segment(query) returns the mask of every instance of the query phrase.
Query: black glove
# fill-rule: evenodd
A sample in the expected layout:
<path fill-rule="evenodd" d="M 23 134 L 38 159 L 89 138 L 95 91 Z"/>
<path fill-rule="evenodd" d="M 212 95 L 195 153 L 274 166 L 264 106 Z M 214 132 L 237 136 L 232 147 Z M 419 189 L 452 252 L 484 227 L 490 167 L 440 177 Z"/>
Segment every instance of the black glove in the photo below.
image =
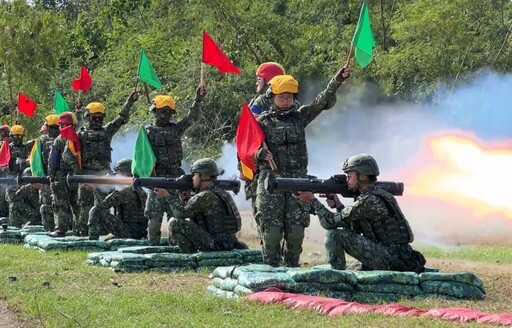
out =
<path fill-rule="evenodd" d="M 269 152 L 264 148 L 262 148 L 258 150 L 255 155 L 255 158 L 259 160 L 264 160 Z"/>
<path fill-rule="evenodd" d="M 350 77 L 350 68 L 346 67 L 342 67 L 338 72 L 335 77 L 336 81 L 341 82 L 339 83 L 343 82 Z"/>
<path fill-rule="evenodd" d="M 196 96 L 195 101 L 197 102 L 201 102 L 203 101 L 206 94 L 206 89 L 204 85 L 200 85 L 196 90 Z"/>

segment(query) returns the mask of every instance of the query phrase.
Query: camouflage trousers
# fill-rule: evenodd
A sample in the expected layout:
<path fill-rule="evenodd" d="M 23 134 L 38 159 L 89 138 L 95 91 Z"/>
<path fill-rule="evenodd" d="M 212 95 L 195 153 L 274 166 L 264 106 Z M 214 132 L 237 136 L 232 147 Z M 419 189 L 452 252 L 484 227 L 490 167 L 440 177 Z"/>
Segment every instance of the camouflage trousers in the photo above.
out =
<path fill-rule="evenodd" d="M 126 222 L 114 215 L 107 209 L 104 209 L 94 206 L 90 209 L 88 224 L 88 232 L 90 240 L 98 240 L 100 235 L 101 231 L 106 231 L 118 238 L 124 238 L 141 239 L 147 236 L 147 222 Z"/>
<path fill-rule="evenodd" d="M 280 266 L 282 261 L 285 266 L 298 267 L 301 253 L 305 227 L 309 226 L 310 220 L 310 205 L 295 199 L 290 192 L 281 192 L 270 194 L 264 189 L 264 179 L 269 175 L 267 171 L 263 171 L 259 174 L 256 204 L 256 221 L 260 223 L 262 237 L 263 239 L 263 259 L 264 263 L 274 266 Z"/>
<path fill-rule="evenodd" d="M 362 263 L 363 268 L 367 270 L 379 270 L 408 271 L 421 272 L 425 263 L 423 256 L 418 252 L 414 251 L 409 244 L 405 244 L 393 246 L 385 246 L 375 242 L 366 237 L 347 229 L 331 229 L 327 231 L 325 244 L 327 253 L 327 260 L 334 269 L 344 270 L 346 266 L 345 252 L 357 260 Z"/>
<path fill-rule="evenodd" d="M 52 204 L 52 194 L 49 185 L 43 185 L 43 188 L 39 192 L 39 197 L 41 205 L 40 209 L 40 213 L 43 227 L 45 231 L 54 231 L 56 224 L 55 225 L 54 214 Z"/>
<path fill-rule="evenodd" d="M 75 184 L 68 184 L 64 179 L 51 183 L 52 198 L 52 202 L 55 224 L 55 230 L 61 232 L 66 232 L 73 228 L 74 217 L 79 216 L 78 195 L 78 186 Z"/>
<path fill-rule="evenodd" d="M 145 216 L 148 220 L 148 242 L 150 246 L 156 246 L 160 245 L 161 231 L 161 227 L 163 219 L 164 213 L 166 213 L 169 220 L 173 215 L 173 213 L 167 199 L 161 198 L 156 195 L 152 190 L 149 190 L 144 213 Z M 172 199 L 174 199 L 179 202 L 178 194 L 171 194 Z"/>
<path fill-rule="evenodd" d="M 256 195 L 257 189 L 257 180 L 254 180 L 250 181 L 245 181 L 244 190 L 246 195 L 246 199 L 251 201 L 252 214 L 256 224 L 258 236 L 261 244 L 263 239 L 262 237 L 261 224 L 258 219 L 256 215 L 257 211 L 256 206 L 257 193 Z M 257 179 L 256 175 L 253 179 Z"/>
<path fill-rule="evenodd" d="M 0 193 L 0 217 L 9 217 L 9 205 L 6 199 L 6 190 L 0 187 L 1 188 Z"/>
<path fill-rule="evenodd" d="M 184 219 L 171 218 L 169 225 L 169 235 L 175 240 L 178 247 L 185 253 L 193 253 L 199 251 L 214 251 L 231 250 L 235 248 L 246 249 L 247 245 L 237 240 L 235 234 L 225 233 L 221 233 L 213 235 L 208 232 L 199 225 Z"/>
<path fill-rule="evenodd" d="M 41 219 L 39 211 L 39 208 L 34 208 L 24 202 L 20 201 L 16 201 L 9 204 L 10 211 L 9 220 L 11 226 L 17 227 L 21 227 L 28 222 L 34 225 L 38 225 L 41 224 Z"/>
<path fill-rule="evenodd" d="M 79 184 L 78 191 L 78 195 L 79 215 L 75 217 L 74 225 L 73 229 L 76 236 L 88 236 L 88 228 L 89 214 L 91 210 L 94 205 L 94 193 L 86 189 L 83 184 Z"/>

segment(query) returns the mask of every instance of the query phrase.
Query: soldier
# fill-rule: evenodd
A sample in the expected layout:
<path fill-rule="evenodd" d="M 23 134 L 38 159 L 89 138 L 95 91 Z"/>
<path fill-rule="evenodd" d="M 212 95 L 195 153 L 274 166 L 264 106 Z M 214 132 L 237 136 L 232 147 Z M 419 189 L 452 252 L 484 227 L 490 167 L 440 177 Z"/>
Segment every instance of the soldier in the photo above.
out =
<path fill-rule="evenodd" d="M 24 144 L 23 141 L 25 129 L 20 125 L 14 125 L 10 130 L 10 145 L 11 159 L 10 159 L 7 171 L 10 175 L 15 176 L 21 175 L 28 166 L 28 157 L 30 153 L 34 141 L 31 140 Z"/>
<path fill-rule="evenodd" d="M 0 185 L 0 217 L 8 217 L 9 215 L 9 206 L 6 200 L 6 189 L 9 187 L 5 185 Z M 3 125 L 1 126 L 0 127 L 0 146 L 5 142 L 9 143 L 10 127 L 7 125 Z M 7 172 L 3 171 L 5 170 L 0 170 L 0 177 L 5 177 L 7 176 Z M 4 168 L 7 169 L 7 167 Z"/>
<path fill-rule="evenodd" d="M 186 130 L 195 122 L 199 119 L 203 106 L 203 102 L 206 91 L 204 86 L 200 85 L 196 91 L 196 98 L 188 114 L 177 123 L 170 122 L 173 116 L 176 112 L 176 105 L 174 100 L 171 96 L 159 95 L 155 97 L 149 110 L 154 114 L 155 120 L 154 124 L 148 125 L 145 127 L 148 138 L 156 158 L 156 162 L 154 170 L 154 176 L 159 177 L 164 177 L 175 178 L 185 174 L 180 164 L 183 158 L 182 137 Z M 148 199 L 146 204 L 145 215 L 148 220 L 148 237 L 149 245 L 155 246 L 160 244 L 161 228 L 164 212 L 167 213 L 168 218 L 172 218 L 172 211 L 169 203 L 156 196 L 152 190 L 148 191 Z M 171 193 L 171 198 L 178 202 L 178 197 L 175 193 Z"/>
<path fill-rule="evenodd" d="M 410 245 L 414 238 L 412 231 L 395 198 L 391 193 L 375 185 L 379 171 L 377 163 L 373 157 L 367 154 L 358 154 L 347 159 L 343 166 L 343 170 L 347 175 L 347 184 L 350 190 L 361 192 L 352 205 L 345 207 L 336 195 L 333 201 L 339 212 L 332 213 L 316 199 L 311 192 L 301 192 L 297 198 L 303 201 L 312 202 L 312 206 L 319 217 L 321 225 L 327 230 L 326 241 L 326 246 L 328 261 L 334 269 L 344 270 L 346 265 L 345 252 L 362 263 L 364 270 L 385 270 L 422 272 L 426 261 L 422 254 L 412 249 Z"/>
<path fill-rule="evenodd" d="M 147 198 L 146 194 L 141 187 L 135 186 L 127 186 L 119 190 L 115 190 L 107 195 L 93 185 L 84 185 L 94 192 L 95 200 L 95 206 L 93 206 L 89 214 L 89 239 L 98 241 L 101 228 L 102 228 L 118 238 L 126 238 L 141 239 L 147 237 L 147 220 L 144 215 L 144 206 Z M 132 161 L 129 159 L 122 159 L 115 164 L 115 171 L 117 176 L 132 177 L 131 170 Z M 114 214 L 109 213 L 112 206 L 114 209 Z"/>
<path fill-rule="evenodd" d="M 7 193 L 7 199 L 9 203 L 9 220 L 11 226 L 21 228 L 25 223 L 29 222 L 36 225 L 41 224 L 40 207 L 41 205 L 39 201 L 39 190 L 43 187 L 39 184 L 25 184 L 20 186 L 18 190 L 12 193 Z M 30 168 L 26 168 L 23 173 L 24 176 L 31 176 L 32 174 Z"/>
<path fill-rule="evenodd" d="M 263 239 L 263 258 L 264 262 L 273 266 L 279 266 L 282 256 L 286 266 L 295 267 L 299 266 L 299 260 L 302 248 L 305 227 L 309 226 L 309 205 L 295 199 L 290 192 L 284 192 L 271 194 L 265 190 L 263 181 L 272 174 L 282 177 L 295 178 L 307 178 L 307 167 L 308 161 L 305 134 L 305 127 L 323 111 L 333 107 L 336 99 L 336 91 L 349 76 L 351 71 L 347 68 L 342 68 L 329 83 L 326 89 L 319 94 L 311 104 L 303 105 L 299 107 L 295 99 L 298 92 L 298 83 L 291 75 L 280 75 L 275 77 L 270 81 L 270 85 L 273 102 L 270 110 L 260 115 L 259 120 L 265 135 L 267 148 L 262 147 L 254 154 L 259 171 L 256 206 L 257 210 L 256 219 L 260 222 Z M 272 170 L 269 160 L 274 160 L 277 167 Z M 284 244 L 280 246 L 283 238 Z"/>
<path fill-rule="evenodd" d="M 50 114 L 45 119 L 45 123 L 41 130 L 42 133 L 39 138 L 41 145 L 43 166 L 45 170 L 45 174 L 48 175 L 48 166 L 50 151 L 54 141 L 59 135 L 59 115 L 55 114 Z M 43 226 L 46 231 L 54 231 L 55 227 L 55 223 L 52 202 L 52 195 L 49 185 L 42 185 L 39 193 L 41 206 L 40 209 L 41 218 Z"/>
<path fill-rule="evenodd" d="M 138 93 L 134 90 L 127 99 L 117 117 L 112 121 L 104 126 L 103 122 L 106 114 L 106 110 L 103 104 L 99 102 L 91 102 L 86 106 L 85 113 L 86 125 L 77 132 L 81 145 L 81 162 L 77 163 L 75 156 L 68 145 L 63 154 L 63 160 L 72 167 L 75 174 L 89 174 L 102 175 L 107 174 L 110 170 L 112 149 L 111 146 L 111 141 L 116 132 L 125 124 L 129 121 L 130 115 L 130 111 L 138 97 Z M 88 228 L 87 223 L 89 219 L 89 213 L 94 203 L 94 197 L 92 192 L 86 189 L 83 185 L 79 185 L 78 194 L 78 201 L 80 208 L 80 215 L 74 225 L 75 235 L 88 236 Z"/>
<path fill-rule="evenodd" d="M 48 162 L 48 172 L 51 182 L 50 186 L 52 193 L 52 205 L 54 214 L 55 230 L 53 236 L 58 237 L 64 237 L 67 231 L 73 228 L 73 222 L 77 222 L 79 214 L 78 197 L 78 185 L 74 184 L 68 184 L 66 178 L 68 174 L 72 174 L 73 170 L 72 166 L 65 162 L 62 158 L 68 140 L 59 134 L 55 139 L 50 150 Z M 73 112 L 64 112 L 59 115 L 58 122 L 59 128 L 63 129 L 69 126 L 75 128 L 78 122 L 77 118 Z"/>
<path fill-rule="evenodd" d="M 155 194 L 168 202 L 173 211 L 174 215 L 169 224 L 169 236 L 174 239 L 182 251 L 186 253 L 191 253 L 199 251 L 216 251 L 249 248 L 237 239 L 235 233 L 241 229 L 241 220 L 239 212 L 230 194 L 223 190 L 213 185 L 219 173 L 218 167 L 212 159 L 206 158 L 195 161 L 191 168 L 194 189 L 197 193 L 186 202 L 182 201 L 178 202 L 171 198 L 169 193 L 166 189 L 154 188 Z"/>

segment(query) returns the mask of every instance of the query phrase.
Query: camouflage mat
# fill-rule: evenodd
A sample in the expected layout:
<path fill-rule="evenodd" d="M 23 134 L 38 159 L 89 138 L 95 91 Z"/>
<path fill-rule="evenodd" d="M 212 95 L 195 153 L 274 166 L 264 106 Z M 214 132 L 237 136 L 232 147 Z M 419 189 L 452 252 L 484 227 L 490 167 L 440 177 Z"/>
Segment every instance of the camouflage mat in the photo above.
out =
<path fill-rule="evenodd" d="M 250 264 L 252 265 L 218 267 L 213 271 L 211 285 L 214 289 L 208 290 L 217 295 L 219 289 L 228 292 L 233 292 L 235 297 L 244 296 L 273 287 L 286 292 L 329 297 L 364 303 L 381 303 L 396 302 L 402 299 L 414 299 L 430 297 L 440 297 L 446 299 L 474 299 L 479 300 L 485 298 L 485 290 L 482 281 L 472 273 L 467 272 L 457 273 L 423 273 L 419 275 L 412 272 L 377 271 L 349 271 L 328 269 L 325 265 L 307 269 L 275 267 L 264 264 Z"/>
<path fill-rule="evenodd" d="M 114 251 L 95 252 L 88 254 L 86 262 L 91 265 L 110 267 L 116 270 L 130 272 L 150 270 L 169 272 L 178 272 L 203 268 L 224 267 L 228 266 L 233 269 L 240 265 L 247 264 L 243 259 L 243 255 L 238 250 L 228 251 L 188 253 L 182 253 L 178 247 L 174 246 L 135 246 L 133 247 L 124 247 Z M 261 257 L 261 249 L 252 249 L 249 254 L 253 255 L 259 252 Z M 230 277 L 231 273 L 225 272 L 222 279 Z M 231 289 L 233 292 L 234 286 Z"/>

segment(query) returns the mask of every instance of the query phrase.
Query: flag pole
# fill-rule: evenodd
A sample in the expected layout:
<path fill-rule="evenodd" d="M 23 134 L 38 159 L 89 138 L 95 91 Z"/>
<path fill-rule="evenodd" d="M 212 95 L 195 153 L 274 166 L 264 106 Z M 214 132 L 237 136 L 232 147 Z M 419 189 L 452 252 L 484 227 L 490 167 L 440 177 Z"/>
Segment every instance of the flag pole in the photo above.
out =
<path fill-rule="evenodd" d="M 277 166 L 274 160 L 275 159 L 270 159 L 269 162 L 270 165 L 272 170 L 275 171 L 277 171 Z M 268 150 L 268 145 L 267 147 L 265 140 L 262 145 L 262 147 L 266 150 Z"/>
<path fill-rule="evenodd" d="M 345 67 L 349 67 L 350 65 L 351 58 L 353 54 L 353 49 L 354 47 L 352 43 L 351 44 L 351 45 L 348 56 Z"/>
<path fill-rule="evenodd" d="M 204 73 L 205 67 L 204 69 L 205 65 L 202 61 L 201 63 L 200 80 L 200 85 L 204 85 L 204 79 L 205 71 Z"/>

